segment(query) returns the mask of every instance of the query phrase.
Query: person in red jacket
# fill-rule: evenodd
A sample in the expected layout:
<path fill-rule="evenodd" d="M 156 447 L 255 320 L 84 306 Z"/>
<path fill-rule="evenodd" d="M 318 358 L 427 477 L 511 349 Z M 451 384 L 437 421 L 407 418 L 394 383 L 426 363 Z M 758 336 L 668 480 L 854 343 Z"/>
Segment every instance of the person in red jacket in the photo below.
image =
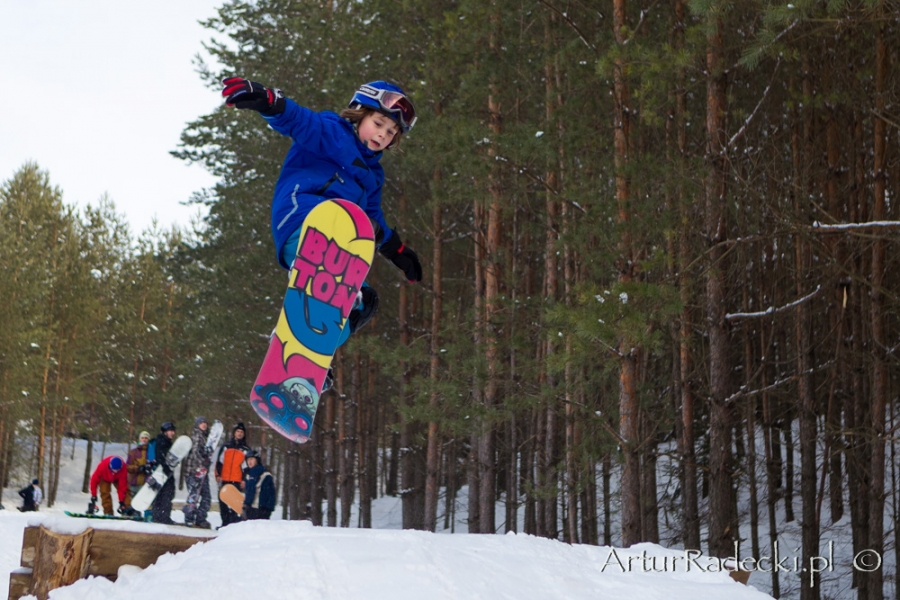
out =
<path fill-rule="evenodd" d="M 111 492 L 113 483 L 117 490 L 119 506 L 118 513 L 130 516 L 134 512 L 130 505 L 130 492 L 127 480 L 127 472 L 123 459 L 117 456 L 110 456 L 100 462 L 92 475 L 90 481 L 90 488 L 91 498 L 88 508 L 88 514 L 94 514 L 97 510 L 97 492 L 99 488 L 104 515 L 113 515 Z"/>

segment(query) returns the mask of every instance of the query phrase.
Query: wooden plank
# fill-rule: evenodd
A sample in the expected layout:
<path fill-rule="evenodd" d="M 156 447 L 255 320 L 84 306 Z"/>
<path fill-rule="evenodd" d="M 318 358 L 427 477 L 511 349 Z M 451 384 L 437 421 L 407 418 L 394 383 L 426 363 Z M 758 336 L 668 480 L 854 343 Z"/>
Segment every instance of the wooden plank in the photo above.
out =
<path fill-rule="evenodd" d="M 89 563 L 89 552 L 94 530 L 90 528 L 80 534 L 60 534 L 40 526 L 34 559 L 32 593 L 40 600 L 47 600 L 50 591 L 71 584 L 87 575 Z"/>
<path fill-rule="evenodd" d="M 95 529 L 90 551 L 89 575 L 115 576 L 122 565 L 134 565 L 144 569 L 154 563 L 163 554 L 183 551 L 197 543 L 204 542 L 215 538 L 170 534 L 157 534 L 115 530 Z"/>
<path fill-rule="evenodd" d="M 23 568 L 15 570 L 10 573 L 8 593 L 8 600 L 18 600 L 24 596 L 31 594 L 32 582 L 32 570 Z"/>
<path fill-rule="evenodd" d="M 34 564 L 34 559 L 39 531 L 39 527 L 35 526 L 29 526 L 24 529 L 23 536 L 23 542 L 20 563 L 22 567 L 33 568 Z"/>

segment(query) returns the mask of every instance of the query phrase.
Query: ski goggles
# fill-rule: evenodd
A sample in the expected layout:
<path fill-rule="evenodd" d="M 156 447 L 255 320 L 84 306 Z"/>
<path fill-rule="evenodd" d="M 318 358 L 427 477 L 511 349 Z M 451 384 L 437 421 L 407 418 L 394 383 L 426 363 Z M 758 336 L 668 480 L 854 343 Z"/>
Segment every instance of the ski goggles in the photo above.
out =
<path fill-rule="evenodd" d="M 411 100 L 403 94 L 388 90 L 379 89 L 366 85 L 362 85 L 357 91 L 357 95 L 374 100 L 382 110 L 398 119 L 404 131 L 408 131 L 415 125 L 417 118 L 415 108 Z"/>

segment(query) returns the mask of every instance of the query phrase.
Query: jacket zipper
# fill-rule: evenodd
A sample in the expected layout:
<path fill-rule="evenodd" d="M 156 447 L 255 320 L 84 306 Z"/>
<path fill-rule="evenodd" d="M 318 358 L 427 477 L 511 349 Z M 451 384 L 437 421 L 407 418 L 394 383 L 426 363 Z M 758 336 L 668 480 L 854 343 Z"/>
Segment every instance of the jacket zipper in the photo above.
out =
<path fill-rule="evenodd" d="M 316 195 L 320 195 L 324 193 L 334 182 L 336 180 L 340 181 L 343 185 L 346 182 L 340 177 L 339 173 L 335 172 L 333 176 L 318 190 L 317 189 Z"/>

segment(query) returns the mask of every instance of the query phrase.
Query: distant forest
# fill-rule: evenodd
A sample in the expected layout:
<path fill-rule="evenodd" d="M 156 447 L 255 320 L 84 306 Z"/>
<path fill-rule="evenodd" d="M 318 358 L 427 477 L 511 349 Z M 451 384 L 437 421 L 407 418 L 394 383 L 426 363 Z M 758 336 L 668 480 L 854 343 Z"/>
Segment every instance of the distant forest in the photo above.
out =
<path fill-rule="evenodd" d="M 199 230 L 146 231 L 134 239 L 110 200 L 76 213 L 39 165 L 26 164 L 0 187 L 0 480 L 9 485 L 13 465 L 31 465 L 54 503 L 63 436 L 125 442 L 171 418 L 185 431 L 197 414 L 250 425 L 250 440 L 278 472 L 285 518 L 349 527 L 351 502 L 359 502 L 359 526 L 371 527 L 371 500 L 385 494 L 402 496 L 404 527 L 431 530 L 448 528 L 458 493 L 468 494 L 468 532 L 520 531 L 572 543 L 625 545 L 648 541 L 730 557 L 739 539 L 746 555 L 761 556 L 796 521 L 803 563 L 821 554 L 831 524 L 849 519 L 853 551 L 900 554 L 900 466 L 897 459 L 900 321 L 900 221 L 900 5 L 894 0 L 847 2 L 480 0 L 228 1 L 206 25 L 211 38 L 197 72 L 214 93 L 222 77 L 239 75 L 279 89 L 312 110 L 341 110 L 360 83 L 387 78 L 403 86 L 418 106 L 419 123 L 384 159 L 386 217 L 424 262 L 425 281 L 410 286 L 393 266 L 378 258 L 369 280 L 381 297 L 379 315 L 336 356 L 336 392 L 326 393 L 310 443 L 293 446 L 267 429 L 251 411 L 248 396 L 280 308 L 287 277 L 277 265 L 269 225 L 271 193 L 289 144 L 253 112 L 222 108 L 189 124 L 174 155 L 211 170 L 219 182 L 193 198 L 210 209 Z M 846 566 L 842 596 L 871 600 L 900 596 L 893 566 L 866 572 Z M 818 574 L 778 574 L 757 573 L 776 597 L 824 598 Z M 159 102 L 178 102 L 176 88 Z"/>

